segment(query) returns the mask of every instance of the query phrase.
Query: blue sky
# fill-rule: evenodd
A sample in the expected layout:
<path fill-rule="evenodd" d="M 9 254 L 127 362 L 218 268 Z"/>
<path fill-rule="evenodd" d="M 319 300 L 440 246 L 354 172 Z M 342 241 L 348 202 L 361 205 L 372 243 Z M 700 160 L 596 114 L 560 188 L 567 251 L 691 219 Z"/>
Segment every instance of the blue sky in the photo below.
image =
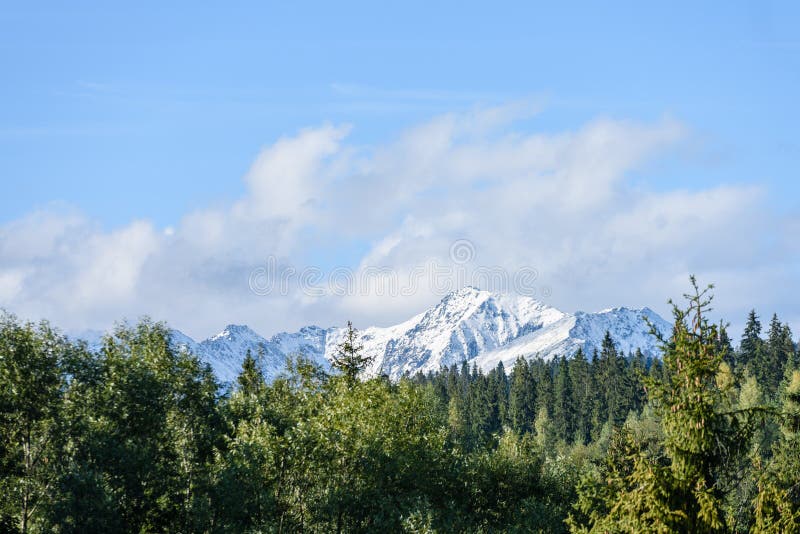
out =
<path fill-rule="evenodd" d="M 9 228 L 41 211 L 78 213 L 84 225 L 101 236 L 120 232 L 142 220 L 156 233 L 181 226 L 189 213 L 227 209 L 249 193 L 247 175 L 263 150 L 308 128 L 349 125 L 345 143 L 348 151 L 385 152 L 407 132 L 437 117 L 526 101 L 539 112 L 515 117 L 496 136 L 561 135 L 602 120 L 651 125 L 678 122 L 684 133 L 669 147 L 621 169 L 627 195 L 702 191 L 722 187 L 757 188 L 763 202 L 746 213 L 776 212 L 760 229 L 782 226 L 783 238 L 759 232 L 753 250 L 767 249 L 782 267 L 771 285 L 795 280 L 799 269 L 791 248 L 771 249 L 774 240 L 790 240 L 800 208 L 797 174 L 800 77 L 800 6 L 793 2 L 641 3 L 501 2 L 303 3 L 238 2 L 221 8 L 194 2 L 140 2 L 123 6 L 97 2 L 39 3 L 9 2 L 0 11 L 0 178 L 0 223 Z M 370 225 L 374 231 L 332 233 L 326 225 L 303 223 L 293 240 L 308 240 L 308 248 L 285 253 L 298 261 L 358 266 L 380 242 L 397 231 L 387 223 Z M 7 305 L 32 315 L 39 308 L 63 317 L 76 316 L 51 301 L 46 307 L 32 297 L 46 286 L 32 285 L 27 269 L 32 258 L 0 258 L 14 273 Z M 784 299 L 759 291 L 750 301 L 794 320 L 800 316 Z M 652 294 L 612 288 L 596 299 L 650 300 Z M 555 305 L 590 307 L 600 302 L 576 294 L 559 302 L 554 288 Z M 154 313 L 140 302 L 129 306 L 103 308 L 106 314 Z M 395 205 L 389 218 L 396 224 L 425 216 Z M 297 318 L 301 321 L 354 310 L 326 307 Z M 73 326 L 97 326 L 103 313 L 86 312 Z M 726 281 L 728 275 L 700 261 L 695 269 Z M 263 303 L 229 314 L 249 321 Z M 197 332 L 208 330 L 216 317 L 189 326 Z M 154 306 L 174 321 L 180 310 Z M 582 283 L 553 275 L 555 286 Z M 397 309 L 397 318 L 423 301 Z M 467 185 L 478 196 L 482 181 Z M 453 185 L 444 184 L 437 191 L 446 196 Z M 262 256 L 280 247 L 264 244 Z M 274 322 L 263 318 L 263 327 L 270 331 Z M 749 278 L 765 275 L 754 266 Z"/>

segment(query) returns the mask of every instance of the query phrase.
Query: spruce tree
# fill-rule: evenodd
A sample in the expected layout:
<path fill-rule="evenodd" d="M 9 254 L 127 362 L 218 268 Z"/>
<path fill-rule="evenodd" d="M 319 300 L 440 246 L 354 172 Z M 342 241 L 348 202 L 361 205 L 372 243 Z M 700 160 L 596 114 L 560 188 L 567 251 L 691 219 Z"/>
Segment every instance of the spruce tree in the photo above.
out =
<path fill-rule="evenodd" d="M 748 452 L 751 431 L 747 421 L 754 410 L 733 410 L 727 393 L 715 382 L 723 357 L 717 350 L 718 333 L 716 325 L 710 325 L 705 317 L 710 305 L 709 288 L 701 292 L 692 276 L 693 294 L 685 295 L 689 302 L 686 310 L 673 306 L 675 322 L 672 339 L 663 343 L 665 365 L 669 371 L 669 381 L 651 381 L 648 388 L 664 437 L 662 454 L 649 451 L 623 430 L 621 452 L 599 478 L 595 474 L 585 478 L 579 488 L 578 510 L 585 515 L 583 520 L 572 518 L 570 527 L 576 532 L 724 532 L 729 525 L 725 504 L 726 498 L 721 482 L 731 476 L 730 471 L 739 465 L 738 460 Z"/>
<path fill-rule="evenodd" d="M 265 384 L 264 375 L 258 363 L 252 355 L 250 349 L 248 349 L 242 364 L 242 370 L 238 376 L 237 381 L 240 391 L 246 395 L 254 395 L 259 393 L 263 388 Z"/>
<path fill-rule="evenodd" d="M 732 369 L 736 364 L 736 354 L 733 348 L 731 340 L 727 332 L 727 326 L 721 320 L 718 328 L 717 351 L 721 353 L 723 359 Z"/>
<path fill-rule="evenodd" d="M 373 361 L 374 357 L 363 356 L 363 346 L 358 339 L 358 332 L 353 326 L 351 321 L 348 321 L 344 339 L 337 347 L 337 351 L 333 356 L 331 365 L 343 373 L 349 383 L 354 384 L 359 374 Z"/>
<path fill-rule="evenodd" d="M 760 356 L 763 348 L 763 341 L 760 336 L 761 334 L 761 324 L 754 309 L 749 312 L 745 328 L 741 340 L 736 362 L 736 372 L 744 372 L 744 367 L 760 360 Z"/>
<path fill-rule="evenodd" d="M 598 421 L 599 425 L 607 421 L 613 426 L 620 426 L 624 421 L 630 407 L 628 396 L 630 384 L 625 372 L 625 366 L 624 357 L 619 354 L 610 333 L 606 331 L 601 347 L 597 370 L 598 386 L 602 389 L 600 394 L 602 398 L 601 401 Z"/>
<path fill-rule="evenodd" d="M 553 411 L 553 361 L 546 362 L 540 358 L 536 358 L 530 362 L 532 373 L 536 386 L 536 416 L 542 413 L 542 409 L 550 416 Z"/>
<path fill-rule="evenodd" d="M 571 442 L 574 436 L 574 429 L 575 415 L 573 389 L 568 370 L 568 366 L 566 358 L 562 356 L 558 359 L 554 381 L 553 425 L 556 437 L 565 442 Z"/>
<path fill-rule="evenodd" d="M 471 437 L 470 442 L 473 447 L 483 447 L 493 443 L 494 434 L 500 431 L 500 424 L 499 407 L 495 389 L 492 387 L 490 378 L 483 374 L 480 370 L 476 368 L 473 381 L 470 385 L 469 394 L 469 417 L 471 425 Z"/>
<path fill-rule="evenodd" d="M 759 492 L 755 504 L 756 523 L 754 530 L 758 532 L 779 534 L 786 532 L 800 532 L 800 371 L 794 371 L 785 390 L 781 418 L 781 435 L 773 450 L 774 454 L 772 461 L 762 476 L 759 485 Z"/>
<path fill-rule="evenodd" d="M 777 394 L 786 366 L 794 359 L 794 348 L 791 338 L 791 332 L 788 325 L 782 325 L 775 313 L 770 323 L 766 345 L 761 353 L 761 359 L 755 367 L 754 372 L 760 384 L 771 398 Z"/>
<path fill-rule="evenodd" d="M 503 363 L 499 362 L 497 366 L 489 374 L 489 385 L 492 392 L 492 402 L 496 403 L 498 411 L 498 430 L 509 423 L 508 409 L 509 387 L 509 383 Z"/>
<path fill-rule="evenodd" d="M 592 386 L 589 365 L 581 348 L 579 348 L 572 359 L 568 361 L 568 372 L 572 388 L 574 416 L 574 435 L 572 439 L 575 443 L 582 444 L 587 443 L 591 435 L 592 397 Z"/>
<path fill-rule="evenodd" d="M 532 431 L 536 412 L 536 385 L 528 363 L 525 359 L 520 357 L 516 362 L 512 370 L 509 391 L 509 417 L 511 428 L 518 434 L 528 433 Z"/>

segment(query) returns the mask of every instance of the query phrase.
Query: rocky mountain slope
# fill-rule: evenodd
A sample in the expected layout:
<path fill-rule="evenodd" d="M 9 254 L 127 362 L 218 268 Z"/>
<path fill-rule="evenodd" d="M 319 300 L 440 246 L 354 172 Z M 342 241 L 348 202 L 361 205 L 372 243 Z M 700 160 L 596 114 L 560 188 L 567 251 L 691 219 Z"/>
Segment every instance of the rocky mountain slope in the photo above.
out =
<path fill-rule="evenodd" d="M 627 353 L 638 348 L 647 356 L 659 356 L 658 342 L 650 333 L 648 321 L 664 334 L 669 334 L 671 325 L 650 309 L 613 308 L 594 313 L 565 313 L 529 297 L 498 294 L 469 287 L 447 294 L 437 305 L 395 326 L 365 328 L 359 334 L 366 354 L 375 357 L 368 375 L 386 374 L 395 379 L 406 373 L 426 372 L 466 361 L 487 371 L 502 362 L 509 370 L 518 357 L 548 359 L 562 355 L 571 356 L 579 347 L 589 354 L 600 347 L 606 331 L 610 332 L 619 349 Z M 300 353 L 327 368 L 344 331 L 341 327 L 322 328 L 309 325 L 294 333 L 280 333 L 266 339 L 245 325 L 229 325 L 218 334 L 200 342 L 195 341 L 177 330 L 173 330 L 173 343 L 196 354 L 210 365 L 220 380 L 226 382 L 234 381 L 247 350 L 257 357 L 268 379 L 273 379 L 284 370 L 287 355 Z"/>

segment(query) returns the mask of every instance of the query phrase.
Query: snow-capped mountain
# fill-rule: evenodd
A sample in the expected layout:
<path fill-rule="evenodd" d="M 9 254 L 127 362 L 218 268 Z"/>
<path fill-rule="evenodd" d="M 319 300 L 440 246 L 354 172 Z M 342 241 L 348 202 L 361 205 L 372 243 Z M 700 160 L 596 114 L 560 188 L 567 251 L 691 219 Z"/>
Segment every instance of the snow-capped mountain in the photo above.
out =
<path fill-rule="evenodd" d="M 571 356 L 580 347 L 589 355 L 600 346 L 607 330 L 625 354 L 638 348 L 647 356 L 658 356 L 658 342 L 650 333 L 648 321 L 667 336 L 672 326 L 650 309 L 614 308 L 595 313 L 565 313 L 528 297 L 496 294 L 467 286 L 446 296 L 435 306 L 397 325 L 386 327 L 369 327 L 359 333 L 365 354 L 375 358 L 368 375 L 386 374 L 394 379 L 407 373 L 426 372 L 466 361 L 488 371 L 500 362 L 509 370 L 518 357 L 548 359 L 562 355 Z M 177 330 L 172 331 L 173 345 L 196 354 L 211 366 L 221 382 L 232 382 L 238 374 L 247 351 L 257 358 L 267 378 L 274 379 L 284 370 L 287 356 L 299 353 L 327 368 L 345 331 L 340 327 L 323 328 L 308 325 L 295 333 L 280 333 L 267 340 L 246 326 L 230 324 L 220 333 L 198 343 Z"/>
<path fill-rule="evenodd" d="M 399 325 L 387 328 L 372 327 L 363 330 L 361 338 L 365 354 L 374 357 L 372 374 L 386 373 L 394 379 L 405 373 L 427 372 L 466 361 L 471 361 L 481 355 L 498 349 L 521 337 L 547 327 L 563 319 L 567 315 L 531 298 L 496 294 L 467 287 L 448 295 L 436 306 Z M 334 345 L 338 333 L 334 331 L 330 337 Z"/>
<path fill-rule="evenodd" d="M 600 350 L 605 333 L 609 332 L 618 349 L 627 354 L 639 349 L 647 356 L 656 356 L 660 354 L 659 343 L 656 337 L 651 334 L 648 322 L 653 325 L 665 336 L 669 335 L 672 326 L 649 308 L 635 309 L 620 307 L 593 313 L 578 312 L 574 314 L 566 314 L 562 319 L 546 328 L 537 330 L 493 351 L 488 351 L 475 358 L 475 362 L 481 369 L 489 369 L 502 362 L 507 369 L 521 356 L 526 358 L 537 356 L 547 360 L 561 355 L 572 356 L 580 347 L 589 359 L 594 350 Z"/>
<path fill-rule="evenodd" d="M 172 341 L 176 346 L 185 348 L 210 364 L 216 375 L 223 382 L 232 382 L 241 370 L 244 358 L 248 351 L 256 358 L 268 380 L 273 380 L 284 370 L 287 356 L 293 354 L 302 354 L 328 369 L 329 365 L 325 357 L 325 343 L 327 331 L 315 326 L 304 327 L 298 333 L 280 333 L 269 339 L 264 338 L 245 325 L 228 325 L 222 332 L 199 343 L 195 342 L 177 330 L 172 330 Z"/>

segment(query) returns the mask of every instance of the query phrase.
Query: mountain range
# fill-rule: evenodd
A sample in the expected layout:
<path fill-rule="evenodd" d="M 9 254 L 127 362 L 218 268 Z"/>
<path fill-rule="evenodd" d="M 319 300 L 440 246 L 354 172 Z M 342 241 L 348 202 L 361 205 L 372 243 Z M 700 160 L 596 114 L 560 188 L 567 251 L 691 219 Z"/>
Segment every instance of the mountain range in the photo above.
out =
<path fill-rule="evenodd" d="M 650 332 L 650 324 L 667 336 L 672 325 L 650 309 L 611 308 L 594 313 L 566 313 L 529 297 L 494 293 L 469 286 L 447 295 L 436 305 L 400 324 L 386 327 L 368 327 L 359 332 L 364 354 L 373 357 L 373 363 L 365 373 L 372 376 L 384 373 L 394 380 L 406 374 L 424 373 L 465 361 L 487 371 L 502 362 L 508 371 L 519 357 L 548 359 L 564 355 L 570 358 L 580 347 L 588 355 L 600 347 L 606 332 L 610 333 L 618 349 L 627 353 L 640 349 L 645 356 L 656 357 L 660 355 L 658 341 Z M 247 350 L 257 357 L 266 378 L 272 380 L 284 371 L 287 356 L 300 353 L 327 369 L 345 330 L 341 327 L 306 326 L 293 333 L 280 333 L 266 339 L 245 325 L 228 325 L 218 334 L 199 342 L 177 330 L 172 330 L 172 343 L 178 348 L 189 350 L 211 366 L 217 377 L 224 383 L 233 381 L 238 374 Z M 86 333 L 80 337 L 87 339 L 91 348 L 99 349 L 100 333 Z"/>

